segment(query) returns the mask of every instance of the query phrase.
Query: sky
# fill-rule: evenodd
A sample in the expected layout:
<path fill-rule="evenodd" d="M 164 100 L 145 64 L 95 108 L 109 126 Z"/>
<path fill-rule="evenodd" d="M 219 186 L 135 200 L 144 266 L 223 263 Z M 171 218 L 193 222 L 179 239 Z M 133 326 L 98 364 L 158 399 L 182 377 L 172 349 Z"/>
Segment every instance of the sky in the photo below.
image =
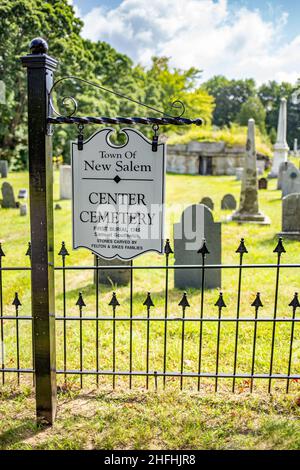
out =
<path fill-rule="evenodd" d="M 271 80 L 295 82 L 300 76 L 300 0 L 82 0 L 70 0 L 77 14 L 84 21 L 83 36 L 92 40 L 101 40 L 106 41 L 119 51 L 128 55 L 135 62 L 147 67 L 151 64 L 151 56 L 168 56 L 172 66 L 183 69 L 194 67 L 203 70 L 202 81 L 219 74 L 232 78 L 254 78 L 258 84 Z"/>

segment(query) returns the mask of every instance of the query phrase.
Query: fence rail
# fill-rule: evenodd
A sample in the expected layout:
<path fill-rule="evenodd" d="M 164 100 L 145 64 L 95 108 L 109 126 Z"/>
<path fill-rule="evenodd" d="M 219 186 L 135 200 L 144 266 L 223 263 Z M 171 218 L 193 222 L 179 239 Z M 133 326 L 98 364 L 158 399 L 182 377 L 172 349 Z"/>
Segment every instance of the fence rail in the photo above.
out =
<path fill-rule="evenodd" d="M 154 379 L 154 388 L 166 387 L 168 380 L 179 379 L 179 388 L 184 389 L 186 380 L 192 379 L 197 390 L 201 390 L 204 379 L 208 379 L 216 392 L 220 389 L 220 381 L 231 381 L 231 389 L 234 393 L 238 384 L 242 381 L 243 387 L 252 392 L 257 381 L 267 381 L 268 393 L 272 390 L 273 382 L 284 381 L 286 394 L 290 391 L 290 385 L 300 383 L 299 349 L 300 329 L 296 327 L 300 320 L 296 315 L 300 304 L 297 291 L 286 305 L 291 310 L 286 316 L 278 315 L 280 270 L 299 268 L 300 264 L 281 264 L 281 255 L 286 251 L 280 238 L 274 250 L 278 263 L 270 264 L 243 264 L 243 258 L 247 251 L 243 238 L 236 252 L 239 256 L 239 264 L 215 265 L 205 265 L 206 256 L 209 252 L 205 242 L 197 253 L 201 256 L 202 264 L 178 266 L 170 264 L 170 256 L 173 252 L 168 240 L 165 246 L 165 264 L 160 266 L 142 266 L 138 265 L 120 266 L 100 266 L 96 257 L 95 265 L 81 266 L 66 265 L 66 259 L 69 254 L 64 242 L 58 254 L 61 258 L 61 265 L 54 267 L 56 273 L 62 276 L 62 292 L 61 313 L 55 316 L 57 326 L 58 366 L 56 372 L 58 376 L 63 375 L 66 385 L 71 375 L 77 377 L 83 388 L 83 376 L 94 376 L 98 387 L 100 377 L 111 377 L 113 389 L 117 384 L 117 378 L 128 377 L 130 389 L 138 377 L 145 382 L 139 384 L 149 389 L 150 379 Z M 11 299 L 15 314 L 5 314 L 3 294 L 4 290 L 3 272 L 30 271 L 31 266 L 3 266 L 4 251 L 0 244 L 0 305 L 1 361 L 0 373 L 4 385 L 7 375 L 16 374 L 18 383 L 22 375 L 34 375 L 33 359 L 26 357 L 25 365 L 21 361 L 22 342 L 27 339 L 20 332 L 21 322 L 29 322 L 32 329 L 32 315 L 19 313 L 22 306 L 18 293 Z M 243 270 L 250 268 L 258 270 L 271 268 L 275 270 L 274 297 L 271 306 L 273 314 L 266 316 L 260 313 L 263 305 L 259 292 L 251 304 L 253 315 L 241 315 Z M 230 298 L 231 305 L 229 315 L 225 314 L 226 304 L 225 293 L 219 292 L 213 311 L 206 315 L 205 297 L 212 294 L 205 289 L 205 272 L 210 269 L 237 270 L 238 274 L 235 299 Z M 109 301 L 104 306 L 99 285 L 99 270 L 130 269 L 128 304 L 128 314 L 118 313 L 121 306 L 117 293 L 113 292 Z M 74 314 L 74 306 L 68 307 L 67 273 L 80 270 L 95 272 L 94 303 L 93 314 L 84 314 L 90 307 L 84 298 L 84 294 L 79 291 L 75 307 L 78 313 Z M 148 292 L 142 302 L 134 299 L 134 273 L 142 270 L 153 270 L 164 272 L 164 284 L 163 301 L 157 313 L 152 294 Z M 169 271 L 177 269 L 201 269 L 202 277 L 201 288 L 190 293 L 183 292 L 177 301 L 179 312 L 175 310 L 174 296 L 178 291 L 173 291 L 170 300 Z M 200 294 L 197 304 L 191 307 L 190 298 Z M 13 357 L 6 362 L 6 346 Z M 31 259 L 31 244 L 25 254 Z M 275 364 L 275 354 L 282 356 L 281 360 Z M 31 333 L 26 329 L 27 336 Z"/>

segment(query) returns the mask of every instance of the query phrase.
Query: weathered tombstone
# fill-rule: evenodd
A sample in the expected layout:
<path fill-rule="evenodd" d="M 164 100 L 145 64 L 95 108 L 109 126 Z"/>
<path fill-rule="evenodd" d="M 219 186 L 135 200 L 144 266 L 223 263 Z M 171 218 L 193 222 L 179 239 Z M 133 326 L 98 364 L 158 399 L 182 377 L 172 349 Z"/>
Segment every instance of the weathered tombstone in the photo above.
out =
<path fill-rule="evenodd" d="M 277 139 L 274 148 L 274 153 L 272 166 L 271 171 L 268 176 L 272 178 L 278 177 L 279 169 L 280 164 L 287 161 L 288 155 L 289 147 L 286 140 L 287 124 L 287 101 L 284 97 L 281 100 L 278 121 L 277 135 Z"/>
<path fill-rule="evenodd" d="M 282 189 L 282 184 L 283 176 L 286 171 L 291 168 L 296 168 L 294 164 L 289 161 L 284 161 L 286 162 L 282 162 L 279 167 L 277 183 L 277 189 Z"/>
<path fill-rule="evenodd" d="M 287 238 L 296 239 L 300 239 L 300 194 L 299 193 L 295 194 L 290 194 L 286 196 L 282 200 L 282 231 L 279 235 Z"/>
<path fill-rule="evenodd" d="M 222 198 L 221 205 L 221 209 L 224 210 L 232 210 L 236 209 L 237 205 L 237 203 L 235 197 L 231 194 L 227 194 Z"/>
<path fill-rule="evenodd" d="M 258 180 L 258 189 L 260 190 L 267 189 L 268 187 L 268 180 L 265 178 L 263 177 Z"/>
<path fill-rule="evenodd" d="M 71 199 L 72 197 L 72 178 L 71 165 L 61 165 L 60 168 L 60 199 Z"/>
<path fill-rule="evenodd" d="M 18 199 L 26 199 L 28 198 L 28 194 L 27 189 L 20 189 L 18 195 Z"/>
<path fill-rule="evenodd" d="M 289 163 L 289 164 L 286 168 L 282 173 L 281 185 L 282 193 L 282 197 L 284 197 L 290 194 L 296 193 L 300 193 L 300 171 L 293 164 Z"/>
<path fill-rule="evenodd" d="M 27 204 L 21 204 L 19 208 L 20 208 L 20 216 L 26 216 L 28 211 L 28 207 Z"/>
<path fill-rule="evenodd" d="M 10 183 L 6 182 L 5 181 L 2 185 L 1 192 L 2 190 L 2 208 L 16 208 L 16 203 L 13 188 Z"/>
<path fill-rule="evenodd" d="M 211 210 L 206 206 L 202 204 L 196 204 L 186 208 L 183 212 L 179 223 L 174 224 L 174 246 L 175 266 L 186 265 L 197 265 L 202 263 L 202 259 L 201 254 L 197 252 L 203 244 L 203 239 L 206 239 L 207 246 L 210 253 L 206 256 L 207 264 L 221 264 L 221 222 L 214 222 Z M 202 280 L 202 269 L 174 269 L 174 280 L 176 288 L 184 289 L 189 287 L 200 288 Z M 211 288 L 221 287 L 221 268 L 209 269 L 205 271 L 205 282 L 204 287 L 208 289 Z"/>
<path fill-rule="evenodd" d="M 8 162 L 5 160 L 0 160 L 0 172 L 1 178 L 7 178 L 8 174 Z"/>
<path fill-rule="evenodd" d="M 213 200 L 209 197 L 203 197 L 201 201 L 200 200 L 200 204 L 204 204 L 206 206 L 210 209 L 213 210 L 214 208 L 214 204 Z"/>
<path fill-rule="evenodd" d="M 294 140 L 293 150 L 294 156 L 298 156 L 298 140 L 296 137 Z"/>
<path fill-rule="evenodd" d="M 258 186 L 257 177 L 256 160 L 255 137 L 255 123 L 253 119 L 249 119 L 248 124 L 246 151 L 244 163 L 244 169 L 241 188 L 240 201 L 239 209 L 230 216 L 229 220 L 235 221 L 241 223 L 247 223 L 249 222 L 261 224 L 269 224 L 270 222 L 268 218 L 264 214 L 259 211 L 258 198 Z"/>
<path fill-rule="evenodd" d="M 129 283 L 130 279 L 130 269 L 98 269 L 98 282 L 102 284 L 107 284 L 111 285 L 114 284 L 121 285 L 125 285 Z M 98 266 L 130 266 L 130 261 L 127 261 L 116 259 L 109 260 L 98 257 L 98 262 Z M 97 258 L 94 254 L 94 266 L 97 266 Z M 94 273 L 94 283 L 96 283 L 96 270 Z"/>
<path fill-rule="evenodd" d="M 242 179 L 243 173 L 243 169 L 242 167 L 238 167 L 235 169 L 236 179 L 238 181 L 240 181 Z"/>

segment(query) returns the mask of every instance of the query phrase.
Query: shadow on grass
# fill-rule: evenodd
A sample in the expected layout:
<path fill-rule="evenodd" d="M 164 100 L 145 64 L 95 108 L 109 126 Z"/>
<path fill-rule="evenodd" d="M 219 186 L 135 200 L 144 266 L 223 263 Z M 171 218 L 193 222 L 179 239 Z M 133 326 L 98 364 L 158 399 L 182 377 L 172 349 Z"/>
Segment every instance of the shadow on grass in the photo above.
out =
<path fill-rule="evenodd" d="M 44 426 L 38 425 L 34 419 L 26 419 L 21 422 L 23 423 L 11 428 L 0 434 L 0 449 L 4 450 L 11 446 L 27 439 L 35 436 L 41 432 L 42 432 L 47 428 Z"/>

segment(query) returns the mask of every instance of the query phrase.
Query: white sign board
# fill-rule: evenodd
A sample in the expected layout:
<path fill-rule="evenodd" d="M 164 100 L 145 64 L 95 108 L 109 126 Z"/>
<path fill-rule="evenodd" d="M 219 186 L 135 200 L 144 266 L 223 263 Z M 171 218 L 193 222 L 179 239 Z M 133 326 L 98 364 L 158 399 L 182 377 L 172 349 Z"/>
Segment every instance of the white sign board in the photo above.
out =
<path fill-rule="evenodd" d="M 73 248 L 85 247 L 101 257 L 108 259 L 118 258 L 124 260 L 128 260 L 148 251 L 163 252 L 163 247 L 165 171 L 165 144 L 158 144 L 157 152 L 152 152 L 152 143 L 139 132 L 130 128 L 121 130 L 126 134 L 127 142 L 122 146 L 115 146 L 110 142 L 109 137 L 114 130 L 109 127 L 96 133 L 83 143 L 83 150 L 79 151 L 77 142 L 71 142 L 72 163 L 73 217 Z"/>

